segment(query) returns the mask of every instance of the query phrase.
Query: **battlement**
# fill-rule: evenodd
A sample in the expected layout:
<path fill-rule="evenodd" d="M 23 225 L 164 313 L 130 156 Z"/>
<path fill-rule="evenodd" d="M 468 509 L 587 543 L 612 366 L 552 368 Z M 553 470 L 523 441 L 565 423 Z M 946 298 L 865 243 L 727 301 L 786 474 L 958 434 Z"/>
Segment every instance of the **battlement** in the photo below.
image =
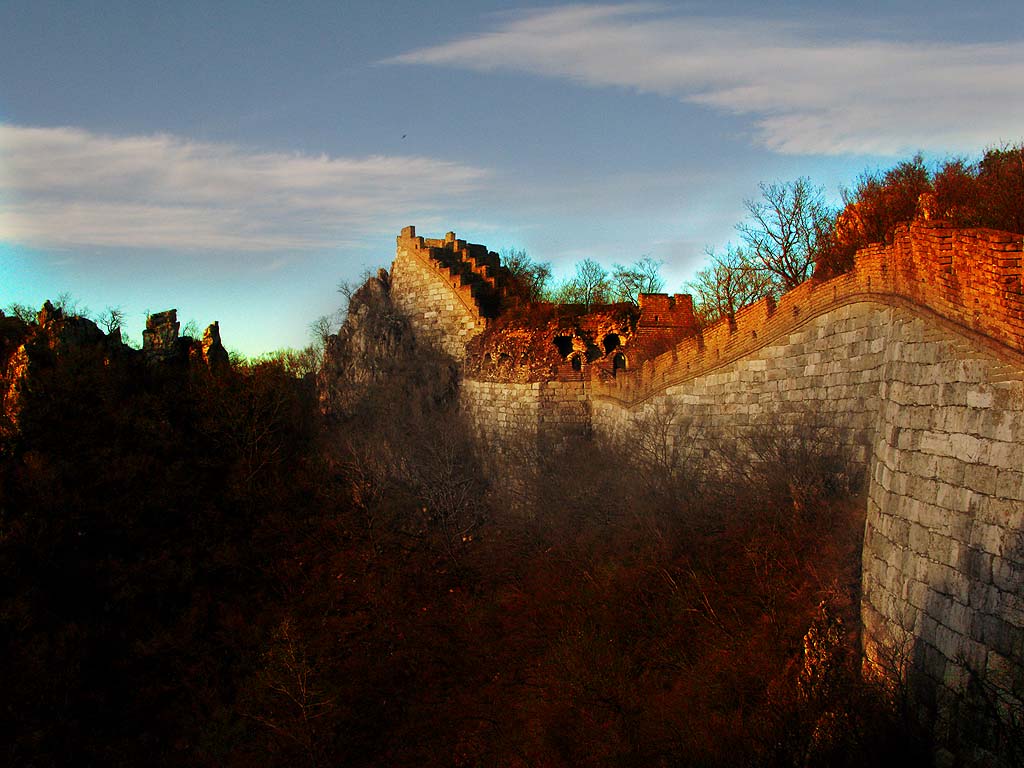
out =
<path fill-rule="evenodd" d="M 451 287 L 469 311 L 474 313 L 482 320 L 493 318 L 501 311 L 515 302 L 509 287 L 510 278 L 507 271 L 501 266 L 499 256 L 482 245 L 472 244 L 457 238 L 455 232 L 448 232 L 442 240 L 417 236 L 414 225 L 403 228 L 397 240 L 399 254 L 418 259 L 438 273 Z"/>
<path fill-rule="evenodd" d="M 674 345 L 672 349 L 644 362 L 612 381 L 594 381 L 594 394 L 627 403 L 636 403 L 675 383 L 704 373 L 750 353 L 802 323 L 833 308 L 859 301 L 908 302 L 986 337 L 991 344 L 1024 352 L 1024 297 L 1021 276 L 1023 236 L 985 229 L 957 230 L 942 222 L 917 221 L 898 226 L 892 244 L 874 244 L 857 252 L 854 269 L 829 280 L 810 279 L 775 300 L 769 296 L 738 311 L 733 318 L 724 318 Z"/>
<path fill-rule="evenodd" d="M 443 239 L 429 239 L 417 235 L 414 226 L 404 227 L 397 239 L 397 249 L 391 272 L 392 296 L 396 304 L 409 318 L 416 333 L 429 343 L 458 360 L 464 360 L 467 342 L 478 334 L 503 311 L 516 303 L 508 271 L 501 266 L 499 257 L 485 247 L 458 239 L 454 232 L 448 232 Z"/>
<path fill-rule="evenodd" d="M 693 306 L 692 296 L 688 294 L 645 294 L 641 293 L 638 300 L 640 311 L 639 326 L 675 327 L 692 330 L 696 328 L 696 319 Z"/>
<path fill-rule="evenodd" d="M 874 244 L 857 252 L 854 269 L 827 281 L 810 279 L 775 300 L 769 296 L 699 331 L 690 295 L 641 294 L 638 317 L 626 323 L 576 317 L 571 324 L 534 323 L 528 316 L 497 327 L 469 353 L 473 375 L 488 378 L 590 381 L 592 394 L 628 403 L 637 402 L 675 382 L 704 373 L 754 351 L 781 334 L 830 309 L 858 301 L 908 302 L 986 337 L 990 343 L 1024 351 L 1024 298 L 1021 273 L 1024 236 L 984 229 L 958 230 L 941 221 L 917 221 L 898 226 L 892 244 Z M 445 327 L 458 327 L 445 343 L 456 359 L 467 360 L 466 345 L 514 303 L 508 292 L 509 277 L 496 254 L 449 233 L 442 239 L 422 238 L 411 225 L 401 231 L 395 265 L 396 299 L 409 296 L 409 308 L 445 336 Z M 415 263 L 416 284 L 432 283 L 434 293 L 411 296 L 405 275 Z M 564 348 L 553 358 L 549 348 L 557 337 Z M 505 368 L 483 364 L 500 358 L 508 364 Z M 447 312 L 459 316 L 457 321 L 442 316 Z"/>

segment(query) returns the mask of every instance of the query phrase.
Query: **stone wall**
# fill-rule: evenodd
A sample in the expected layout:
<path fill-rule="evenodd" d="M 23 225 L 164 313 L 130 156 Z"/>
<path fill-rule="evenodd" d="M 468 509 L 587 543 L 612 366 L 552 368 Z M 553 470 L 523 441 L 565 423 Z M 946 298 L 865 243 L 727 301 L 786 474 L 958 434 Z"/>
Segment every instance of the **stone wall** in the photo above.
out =
<path fill-rule="evenodd" d="M 416 237 L 414 226 L 403 229 L 397 240 L 397 250 L 391 273 L 391 291 L 394 304 L 409 320 L 417 337 L 457 360 L 465 359 L 467 342 L 484 330 L 488 318 L 498 310 L 502 295 L 501 275 L 497 256 L 486 249 L 457 239 L 450 231 L 444 240 Z"/>
<path fill-rule="evenodd" d="M 564 446 L 568 438 L 588 436 L 591 426 L 591 406 L 583 381 L 509 382 L 463 379 L 459 390 L 460 405 L 480 446 L 479 457 L 496 491 L 508 506 L 524 513 L 536 508 L 539 460 Z"/>
<path fill-rule="evenodd" d="M 1013 740 L 1021 750 L 1024 674 L 1024 358 L 961 329 L 912 312 L 900 312 L 890 322 L 869 498 L 863 561 L 862 615 L 867 660 L 878 672 L 906 680 L 926 721 L 935 723 L 937 741 L 964 764 L 990 765 L 1008 761 Z"/>
<path fill-rule="evenodd" d="M 855 469 L 867 471 L 877 419 L 879 383 L 883 376 L 884 334 L 892 309 L 884 304 L 857 302 L 808 319 L 805 323 L 746 356 L 723 364 L 712 371 L 682 379 L 632 404 L 608 395 L 605 386 L 592 390 L 594 433 L 627 439 L 633 421 L 672 413 L 686 439 L 697 441 L 698 454 L 710 452 L 720 440 L 734 438 L 767 425 L 798 425 L 809 420 L 832 427 Z"/>
<path fill-rule="evenodd" d="M 598 365 L 584 364 L 574 380 L 522 383 L 465 380 L 461 402 L 498 468 L 504 445 L 543 451 L 550 436 L 594 433 L 627 441 L 635 423 L 647 417 L 673 418 L 668 437 L 692 450 L 711 451 L 715 440 L 766 425 L 795 424 L 811 416 L 832 426 L 853 467 L 867 474 L 868 505 L 864 552 L 862 612 L 867 667 L 905 681 L 949 759 L 978 766 L 1006 762 L 1011 739 L 1024 740 L 1024 317 L 1021 275 L 1022 236 L 984 230 L 955 231 L 941 222 L 915 222 L 897 229 L 893 244 L 872 246 L 857 253 L 854 270 L 828 281 L 808 281 L 775 301 L 765 299 L 675 344 L 664 354 L 632 361 L 630 369 L 609 377 Z"/>
<path fill-rule="evenodd" d="M 488 456 L 500 463 L 511 452 L 533 455 L 553 448 L 569 436 L 587 436 L 591 428 L 591 401 L 587 394 L 584 381 L 557 381 L 524 383 L 465 380 L 460 387 L 460 403 L 478 440 L 489 447 Z"/>

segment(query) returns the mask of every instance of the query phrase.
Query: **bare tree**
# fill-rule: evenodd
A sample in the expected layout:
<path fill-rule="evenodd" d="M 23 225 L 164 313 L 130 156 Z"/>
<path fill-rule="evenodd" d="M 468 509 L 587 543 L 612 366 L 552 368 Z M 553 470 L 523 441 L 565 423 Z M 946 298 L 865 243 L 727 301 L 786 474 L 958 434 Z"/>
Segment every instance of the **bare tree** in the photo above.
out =
<path fill-rule="evenodd" d="M 80 300 L 68 291 L 64 291 L 59 294 L 55 300 L 54 305 L 63 312 L 65 316 L 74 316 L 88 318 L 90 313 L 89 308 L 83 305 Z"/>
<path fill-rule="evenodd" d="M 705 251 L 710 261 L 708 266 L 697 272 L 694 280 L 688 283 L 687 287 L 694 296 L 696 313 L 703 323 L 709 324 L 723 317 L 733 318 L 738 310 L 773 292 L 773 281 L 770 275 L 752 265 L 741 248 L 730 245 L 720 254 L 709 248 Z"/>
<path fill-rule="evenodd" d="M 181 331 L 181 336 L 196 339 L 200 338 L 200 332 L 198 322 L 193 318 L 186 322 Z"/>
<path fill-rule="evenodd" d="M 5 307 L 5 311 L 11 316 L 16 317 L 26 323 L 36 323 L 38 310 L 33 309 L 31 306 L 16 302 L 12 302 Z"/>
<path fill-rule="evenodd" d="M 430 439 L 422 439 L 414 460 L 407 461 L 408 473 L 413 479 L 421 505 L 421 510 L 426 528 L 436 533 L 445 552 L 454 562 L 458 562 L 459 551 L 470 540 L 483 519 L 482 505 L 478 502 L 483 490 L 465 458 L 468 451 L 465 436 L 458 424 L 446 419 L 439 419 L 430 430 Z"/>
<path fill-rule="evenodd" d="M 524 249 L 507 248 L 500 251 L 501 263 L 509 272 L 514 284 L 514 289 L 520 297 L 528 302 L 542 301 L 547 291 L 551 276 L 551 266 L 548 262 L 534 262 Z"/>
<path fill-rule="evenodd" d="M 306 764 L 313 767 L 323 764 L 326 737 L 320 721 L 325 716 L 329 717 L 335 710 L 334 698 L 330 696 L 318 685 L 316 671 L 290 618 L 285 618 L 274 632 L 270 647 L 264 654 L 264 664 L 257 677 L 266 693 L 262 712 L 250 716 L 265 727 L 281 741 L 296 748 L 303 757 Z"/>
<path fill-rule="evenodd" d="M 387 278 L 385 270 L 379 270 L 375 272 L 369 268 L 365 268 L 359 276 L 359 277 L 353 280 L 340 280 L 337 285 L 336 290 L 343 298 L 343 305 L 333 314 L 341 321 L 343 321 L 348 312 L 350 303 L 354 295 L 369 281 L 374 278 L 381 279 L 382 277 Z"/>
<path fill-rule="evenodd" d="M 614 264 L 611 279 L 611 291 L 615 300 L 639 304 L 639 294 L 644 293 L 660 293 L 664 288 L 665 283 L 660 274 L 660 269 L 663 262 L 656 260 L 649 256 L 645 256 L 630 265 Z"/>
<path fill-rule="evenodd" d="M 118 306 L 114 307 L 108 307 L 101 313 L 97 316 L 97 324 L 103 328 L 107 334 L 111 334 L 122 329 L 125 318 L 125 312 Z"/>
<path fill-rule="evenodd" d="M 628 453 L 640 476 L 645 478 L 649 488 L 661 497 L 676 502 L 695 493 L 703 471 L 696 444 L 703 431 L 697 422 L 676 405 L 665 400 L 646 407 L 632 418 L 631 429 L 627 432 L 628 444 L 622 447 Z"/>
<path fill-rule="evenodd" d="M 611 286 L 609 274 L 598 262 L 588 258 L 576 264 L 574 277 L 563 283 L 556 292 L 555 298 L 559 303 L 580 304 L 589 307 L 595 304 L 607 303 L 609 299 Z"/>
<path fill-rule="evenodd" d="M 322 352 L 327 346 L 328 339 L 337 332 L 337 324 L 335 320 L 335 316 L 325 314 L 320 316 L 308 325 L 313 347 Z"/>
<path fill-rule="evenodd" d="M 833 226 L 834 212 L 825 204 L 822 187 L 813 187 L 809 179 L 802 177 L 787 183 L 760 184 L 761 200 L 745 200 L 748 216 L 747 220 L 737 225 L 737 230 L 747 247 L 747 259 L 754 269 L 770 277 L 784 291 L 791 289 L 810 277 L 821 243 L 825 241 Z"/>
<path fill-rule="evenodd" d="M 314 345 L 310 345 L 302 349 L 284 348 L 261 355 L 251 362 L 255 364 L 266 362 L 278 365 L 288 374 L 297 378 L 301 379 L 310 374 L 315 374 L 320 370 L 323 354 L 322 348 L 318 348 Z"/>

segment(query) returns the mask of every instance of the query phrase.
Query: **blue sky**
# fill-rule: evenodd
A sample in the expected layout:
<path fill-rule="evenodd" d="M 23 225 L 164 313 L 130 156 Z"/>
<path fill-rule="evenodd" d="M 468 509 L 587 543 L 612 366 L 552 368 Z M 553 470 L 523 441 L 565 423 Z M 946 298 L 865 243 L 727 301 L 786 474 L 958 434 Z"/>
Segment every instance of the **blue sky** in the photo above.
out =
<path fill-rule="evenodd" d="M 407 223 L 435 237 L 448 230 L 496 249 L 519 246 L 566 273 L 579 258 L 627 262 L 648 254 L 661 260 L 672 291 L 701 266 L 703 248 L 727 243 L 758 183 L 809 176 L 833 197 L 864 168 L 884 167 L 921 149 L 932 160 L 1024 137 L 1024 12 L 1020 3 L 700 3 L 573 4 L 490 2 L 63 2 L 4 0 L 0 11 L 0 307 L 13 301 L 34 304 L 68 290 L 95 311 L 117 304 L 128 312 L 128 330 L 138 337 L 146 312 L 177 306 L 181 319 L 220 320 L 226 344 L 250 354 L 307 343 L 307 323 L 338 306 L 337 283 L 391 262 L 396 234 Z"/>

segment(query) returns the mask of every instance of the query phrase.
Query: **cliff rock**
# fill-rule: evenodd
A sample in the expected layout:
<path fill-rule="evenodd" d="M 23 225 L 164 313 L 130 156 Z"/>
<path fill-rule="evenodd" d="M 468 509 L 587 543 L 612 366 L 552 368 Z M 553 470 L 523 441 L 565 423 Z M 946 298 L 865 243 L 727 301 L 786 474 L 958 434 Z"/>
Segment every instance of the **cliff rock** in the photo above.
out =
<path fill-rule="evenodd" d="M 392 303 L 390 276 L 383 268 L 351 295 L 346 318 L 337 334 L 327 340 L 322 368 L 317 382 L 322 411 L 342 415 L 350 413 L 357 405 L 382 387 L 408 380 L 414 371 L 419 371 L 417 386 L 436 400 L 453 394 L 456 383 L 456 368 L 450 360 L 437 358 L 417 346 L 407 318 Z"/>

